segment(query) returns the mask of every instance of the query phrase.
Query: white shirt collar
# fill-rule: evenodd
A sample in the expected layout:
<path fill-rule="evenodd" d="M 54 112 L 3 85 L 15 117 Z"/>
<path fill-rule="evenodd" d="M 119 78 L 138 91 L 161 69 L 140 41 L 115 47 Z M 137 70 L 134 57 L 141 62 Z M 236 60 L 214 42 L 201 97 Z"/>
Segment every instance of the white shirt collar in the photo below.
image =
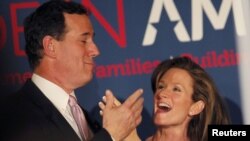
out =
<path fill-rule="evenodd" d="M 67 103 L 68 105 L 69 96 L 62 88 L 50 81 L 36 74 L 33 74 L 31 79 L 35 84 L 42 92 L 54 105 L 59 111 L 64 112 L 66 111 Z M 69 94 L 73 96 L 76 97 L 74 91 L 73 92 Z"/>

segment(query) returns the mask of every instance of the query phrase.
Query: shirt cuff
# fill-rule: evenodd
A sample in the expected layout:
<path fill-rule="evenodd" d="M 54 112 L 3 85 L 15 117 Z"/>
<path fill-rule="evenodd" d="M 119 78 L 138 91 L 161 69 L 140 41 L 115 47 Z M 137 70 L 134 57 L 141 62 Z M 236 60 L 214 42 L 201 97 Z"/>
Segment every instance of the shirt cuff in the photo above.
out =
<path fill-rule="evenodd" d="M 115 140 L 111 135 L 112 141 L 116 141 Z"/>

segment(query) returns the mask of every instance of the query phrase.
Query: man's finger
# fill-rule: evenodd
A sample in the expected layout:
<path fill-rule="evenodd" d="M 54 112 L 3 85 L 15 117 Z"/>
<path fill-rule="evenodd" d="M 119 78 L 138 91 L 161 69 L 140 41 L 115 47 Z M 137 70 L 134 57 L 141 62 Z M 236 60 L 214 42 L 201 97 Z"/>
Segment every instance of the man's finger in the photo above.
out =
<path fill-rule="evenodd" d="M 105 106 L 103 102 L 99 102 L 98 104 L 100 109 L 103 110 L 105 109 Z"/>
<path fill-rule="evenodd" d="M 141 114 L 143 109 L 143 105 L 144 99 L 142 97 L 133 105 L 132 110 L 133 114 L 134 112 L 134 117 L 136 121 L 136 125 L 140 124 L 138 123 L 141 119 Z"/>
<path fill-rule="evenodd" d="M 114 97 L 114 105 L 116 106 L 120 106 L 121 104 L 121 103 L 118 99 Z"/>
<path fill-rule="evenodd" d="M 103 96 L 102 99 L 105 104 L 107 102 L 106 97 L 107 96 Z"/>
<path fill-rule="evenodd" d="M 103 115 L 103 111 L 101 109 L 99 113 L 102 117 Z"/>
<path fill-rule="evenodd" d="M 114 99 L 114 97 L 111 91 L 110 90 L 106 90 L 105 94 L 106 98 L 106 108 L 110 108 L 109 109 L 113 107 Z"/>
<path fill-rule="evenodd" d="M 142 94 L 143 93 L 143 89 L 139 89 L 137 90 L 133 93 L 133 94 L 128 97 L 124 103 L 125 106 L 131 107 L 138 99 Z"/>
<path fill-rule="evenodd" d="M 139 116 L 136 120 L 135 125 L 136 123 L 136 127 L 140 124 L 142 120 L 142 116 Z"/>
<path fill-rule="evenodd" d="M 135 112 L 139 111 L 139 109 L 143 108 L 143 105 L 144 99 L 145 98 L 141 97 L 132 105 L 131 109 L 134 114 Z"/>

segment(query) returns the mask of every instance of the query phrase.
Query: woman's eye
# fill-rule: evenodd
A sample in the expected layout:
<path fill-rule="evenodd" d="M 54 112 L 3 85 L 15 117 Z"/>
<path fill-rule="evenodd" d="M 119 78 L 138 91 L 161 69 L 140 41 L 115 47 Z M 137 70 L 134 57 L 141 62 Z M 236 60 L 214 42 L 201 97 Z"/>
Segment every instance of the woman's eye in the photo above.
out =
<path fill-rule="evenodd" d="M 157 89 L 163 89 L 165 87 L 163 85 L 159 85 L 158 84 Z"/>
<path fill-rule="evenodd" d="M 173 91 L 181 92 L 181 89 L 177 87 L 175 87 L 174 86 Z"/>

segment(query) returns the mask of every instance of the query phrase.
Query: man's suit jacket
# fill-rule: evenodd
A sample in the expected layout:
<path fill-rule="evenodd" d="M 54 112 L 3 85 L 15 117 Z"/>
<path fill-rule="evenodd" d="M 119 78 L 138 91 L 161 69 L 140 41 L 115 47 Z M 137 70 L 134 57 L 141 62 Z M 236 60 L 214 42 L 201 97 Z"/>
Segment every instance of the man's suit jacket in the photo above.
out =
<path fill-rule="evenodd" d="M 0 139 L 2 141 L 80 141 L 78 136 L 70 125 L 66 120 L 56 108 L 38 88 L 31 80 L 28 80 L 22 88 L 16 93 L 10 96 L 4 101 L 3 108 L 1 112 Z M 94 134 L 92 141 L 112 141 L 111 137 L 108 132 L 97 124 L 91 121 L 86 112 L 84 111 L 88 123 L 92 130 Z"/>

